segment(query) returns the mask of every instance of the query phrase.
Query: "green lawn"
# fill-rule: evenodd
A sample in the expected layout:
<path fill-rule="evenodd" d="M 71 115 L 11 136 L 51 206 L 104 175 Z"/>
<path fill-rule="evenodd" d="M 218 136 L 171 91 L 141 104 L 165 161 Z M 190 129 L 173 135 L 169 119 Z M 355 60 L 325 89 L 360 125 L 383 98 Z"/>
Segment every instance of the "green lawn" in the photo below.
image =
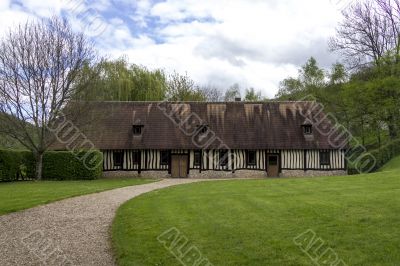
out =
<path fill-rule="evenodd" d="M 47 203 L 52 202 L 70 197 L 103 191 L 116 188 L 147 183 L 156 181 L 156 179 L 129 179 L 105 179 L 82 181 L 44 181 L 36 182 L 32 181 L 7 183 L 0 183 L 0 215 L 20 210 Z"/>
<path fill-rule="evenodd" d="M 174 226 L 190 241 L 182 250 L 195 246 L 213 265 L 314 265 L 309 257 L 293 242 L 294 238 L 309 229 L 313 230 L 325 243 L 316 254 L 320 254 L 329 247 L 348 265 L 400 265 L 400 170 L 363 175 L 333 177 L 286 179 L 240 180 L 205 182 L 183 185 L 144 194 L 125 203 L 118 211 L 112 229 L 113 246 L 119 265 L 180 265 L 172 253 L 179 255 L 177 245 L 171 254 L 157 239 L 160 234 Z M 168 247 L 177 234 L 170 234 L 162 237 Z M 310 250 L 311 254 L 318 245 L 314 245 Z"/>

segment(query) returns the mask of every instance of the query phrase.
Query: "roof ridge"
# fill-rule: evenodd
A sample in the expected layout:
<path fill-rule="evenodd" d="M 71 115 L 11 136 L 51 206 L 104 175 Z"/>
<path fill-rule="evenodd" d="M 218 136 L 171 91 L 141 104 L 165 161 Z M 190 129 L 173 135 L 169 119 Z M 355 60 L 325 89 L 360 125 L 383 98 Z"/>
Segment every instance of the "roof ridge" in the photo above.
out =
<path fill-rule="evenodd" d="M 311 103 L 314 101 L 307 101 L 285 100 L 281 100 L 259 101 L 221 101 L 217 102 L 207 101 L 124 101 L 108 100 L 106 101 L 84 101 L 82 102 L 103 103 L 141 103 L 145 104 L 154 103 L 186 103 L 207 104 L 260 104 L 279 103 Z"/>

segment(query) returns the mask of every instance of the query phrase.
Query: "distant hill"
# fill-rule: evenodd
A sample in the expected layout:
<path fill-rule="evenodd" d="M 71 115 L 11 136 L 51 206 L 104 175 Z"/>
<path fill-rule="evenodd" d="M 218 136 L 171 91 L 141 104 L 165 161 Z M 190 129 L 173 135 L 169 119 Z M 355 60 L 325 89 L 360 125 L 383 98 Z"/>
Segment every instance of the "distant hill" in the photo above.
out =
<path fill-rule="evenodd" d="M 0 149 L 24 149 L 26 148 L 22 145 L 16 140 L 8 136 L 1 134 L 0 135 Z"/>
<path fill-rule="evenodd" d="M 13 138 L 3 133 L 0 133 L 0 149 L 26 149 L 20 142 Z M 0 113 L 0 124 L 7 123 L 7 119 L 3 119 L 5 115 L 10 116 L 9 114 Z M 29 127 L 32 131 L 33 130 L 33 126 L 28 123 L 27 122 L 28 129 Z"/>

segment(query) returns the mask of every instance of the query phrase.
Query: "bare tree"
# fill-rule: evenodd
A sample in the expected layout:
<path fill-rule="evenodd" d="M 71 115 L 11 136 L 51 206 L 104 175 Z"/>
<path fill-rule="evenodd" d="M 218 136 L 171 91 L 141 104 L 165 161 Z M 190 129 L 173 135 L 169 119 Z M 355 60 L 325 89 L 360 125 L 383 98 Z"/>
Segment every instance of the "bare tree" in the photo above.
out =
<path fill-rule="evenodd" d="M 67 109 L 73 110 L 75 108 L 65 108 L 73 98 L 75 92 L 74 83 L 79 77 L 80 72 L 83 67 L 95 61 L 96 56 L 91 44 L 83 34 L 73 32 L 67 21 L 53 16 L 50 20 L 30 21 L 20 25 L 15 29 L 10 31 L 0 42 L 0 120 L 1 126 L 0 131 L 16 139 L 24 146 L 34 153 L 36 160 L 36 179 L 42 179 L 42 164 L 43 154 L 55 140 L 49 128 L 55 123 L 62 112 Z"/>
<path fill-rule="evenodd" d="M 400 13 L 400 0 L 367 0 L 365 1 L 359 1 L 351 5 L 346 9 L 342 11 L 344 18 L 343 22 L 339 26 L 335 37 L 330 40 L 330 48 L 334 51 L 341 51 L 343 55 L 350 67 L 360 67 L 371 62 L 378 64 L 381 57 L 390 52 L 394 52 L 398 57 L 399 51 Z"/>
<path fill-rule="evenodd" d="M 220 89 L 214 86 L 210 85 L 208 85 L 200 87 L 200 90 L 203 94 L 208 102 L 220 102 L 224 100 L 224 98 L 223 91 Z"/>

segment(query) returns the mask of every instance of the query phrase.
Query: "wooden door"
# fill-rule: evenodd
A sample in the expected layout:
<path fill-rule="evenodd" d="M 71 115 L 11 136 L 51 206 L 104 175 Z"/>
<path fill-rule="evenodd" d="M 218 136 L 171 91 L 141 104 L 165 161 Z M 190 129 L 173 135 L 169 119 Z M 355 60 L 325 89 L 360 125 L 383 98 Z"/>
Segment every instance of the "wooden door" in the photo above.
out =
<path fill-rule="evenodd" d="M 188 156 L 186 155 L 181 155 L 180 164 L 180 177 L 185 178 L 187 177 L 187 172 L 188 160 Z"/>
<path fill-rule="evenodd" d="M 268 177 L 278 177 L 279 175 L 279 155 L 275 154 L 268 154 L 267 157 L 267 173 Z"/>
<path fill-rule="evenodd" d="M 172 155 L 171 158 L 171 177 L 175 178 L 179 177 L 179 173 L 180 169 L 179 164 L 179 156 L 177 155 Z"/>
<path fill-rule="evenodd" d="M 185 178 L 187 177 L 188 157 L 186 154 L 184 155 L 172 155 L 171 158 L 171 177 L 176 178 Z"/>

